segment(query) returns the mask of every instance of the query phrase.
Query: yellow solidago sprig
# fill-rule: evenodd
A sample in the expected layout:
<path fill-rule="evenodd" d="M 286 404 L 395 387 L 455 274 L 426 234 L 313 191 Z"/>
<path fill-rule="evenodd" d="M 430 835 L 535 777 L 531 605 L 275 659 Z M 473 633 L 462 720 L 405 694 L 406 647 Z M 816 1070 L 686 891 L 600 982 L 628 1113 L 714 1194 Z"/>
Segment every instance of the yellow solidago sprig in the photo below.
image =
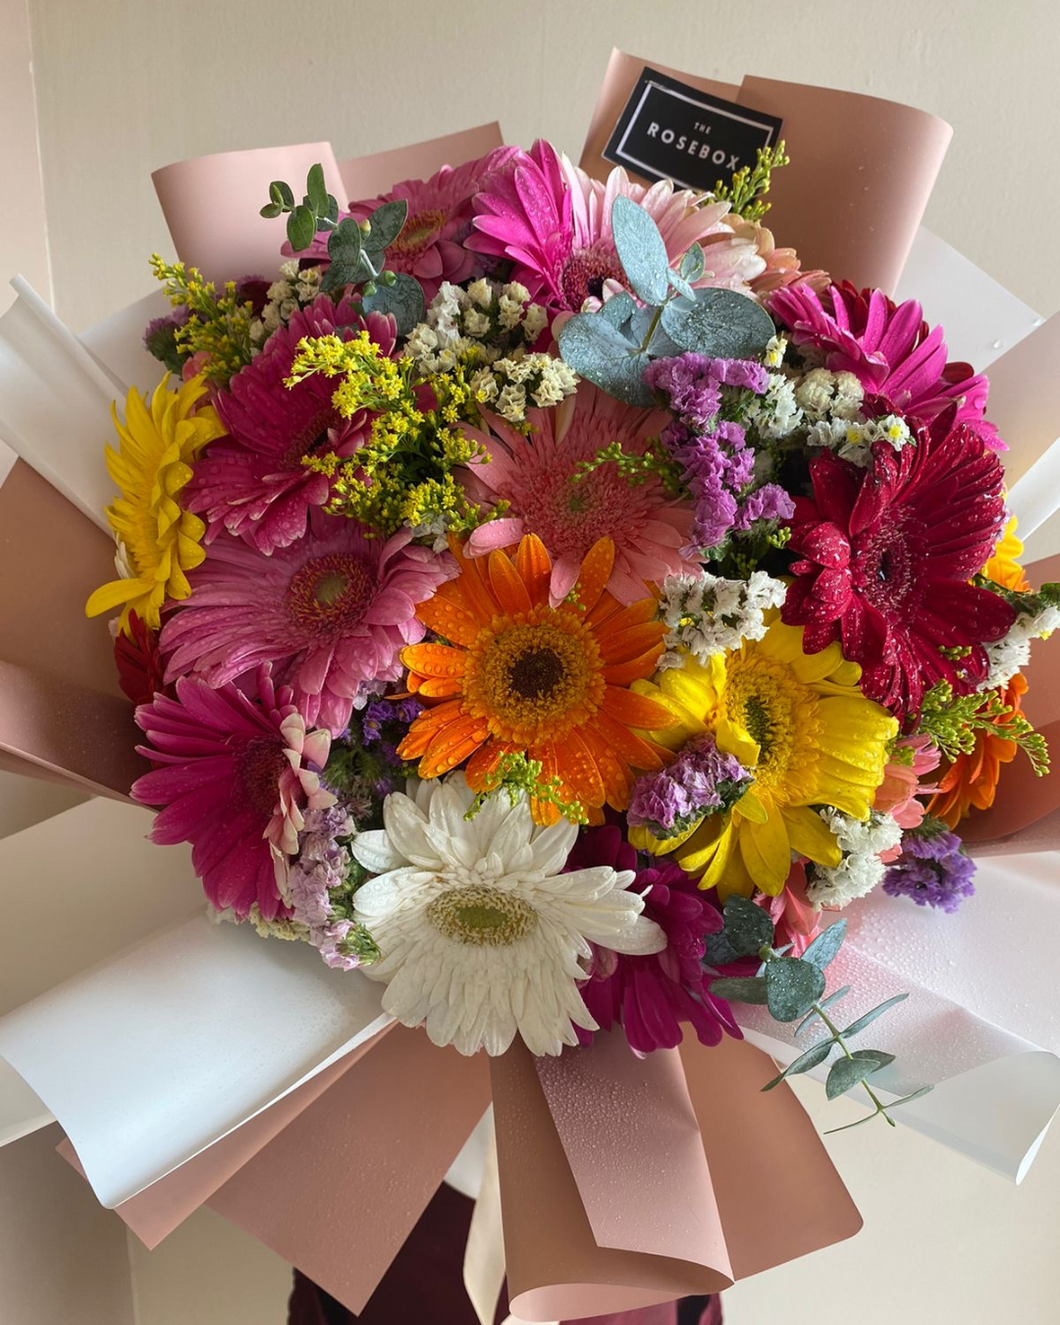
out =
<path fill-rule="evenodd" d="M 167 599 L 182 600 L 191 592 L 186 572 L 203 562 L 202 538 L 206 527 L 200 519 L 183 508 L 179 497 L 193 475 L 192 465 L 209 443 L 225 432 L 212 406 L 201 403 L 207 389 L 201 376 L 170 390 L 167 374 L 148 401 L 135 388 L 128 393 L 124 423 L 112 409 L 121 447 L 106 447 L 106 466 L 120 493 L 105 513 L 118 543 L 117 561 L 121 577 L 95 590 L 85 606 L 89 617 L 120 609 L 119 630 L 129 635 L 129 613 L 133 610 L 149 629 L 159 630 L 161 608 Z"/>
<path fill-rule="evenodd" d="M 169 264 L 156 253 L 150 259 L 152 269 L 173 307 L 186 309 L 187 320 L 173 332 L 177 353 L 188 357 L 203 354 L 202 375 L 211 380 L 225 385 L 234 374 L 251 361 L 256 348 L 250 331 L 255 319 L 253 304 L 238 297 L 236 282 L 228 281 L 220 292 L 213 282 L 206 281 L 199 270 L 181 263 Z"/>
<path fill-rule="evenodd" d="M 791 163 L 781 139 L 774 147 L 758 148 L 755 167 L 745 166 L 733 174 L 729 183 L 718 181 L 712 193 L 716 201 L 730 201 L 732 213 L 750 222 L 759 222 L 768 211 L 771 205 L 764 200 L 770 189 L 772 172 Z"/>
<path fill-rule="evenodd" d="M 338 380 L 332 403 L 345 419 L 365 411 L 373 416 L 367 441 L 348 459 L 330 455 L 307 458 L 306 463 L 333 479 L 329 513 L 351 516 L 385 537 L 406 525 L 419 537 L 443 538 L 449 532 L 466 532 L 484 521 L 478 506 L 469 500 L 453 472 L 476 460 L 489 459 L 483 448 L 460 432 L 460 424 L 478 424 L 482 395 L 469 380 L 470 365 L 459 361 L 445 371 L 422 373 L 410 359 L 390 359 L 364 330 L 344 342 L 334 335 L 301 340 L 286 385 L 292 386 L 317 372 Z"/>

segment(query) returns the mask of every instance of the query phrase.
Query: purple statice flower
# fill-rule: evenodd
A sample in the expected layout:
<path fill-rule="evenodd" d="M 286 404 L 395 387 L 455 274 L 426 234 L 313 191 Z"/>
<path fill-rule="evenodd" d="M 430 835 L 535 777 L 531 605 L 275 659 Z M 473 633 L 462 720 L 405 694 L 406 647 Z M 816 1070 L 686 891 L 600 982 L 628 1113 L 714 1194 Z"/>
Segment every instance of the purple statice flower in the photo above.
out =
<path fill-rule="evenodd" d="M 887 869 L 882 888 L 888 895 L 909 897 L 919 906 L 927 905 L 954 914 L 965 897 L 973 896 L 975 890 L 972 881 L 976 868 L 975 862 L 963 853 L 961 840 L 937 821 L 925 818 L 919 830 L 906 833 L 903 839 L 901 856 Z"/>
<path fill-rule="evenodd" d="M 635 827 L 645 827 L 659 838 L 672 837 L 709 813 L 728 808 L 744 793 L 751 777 L 735 757 L 719 751 L 713 737 L 707 734 L 689 742 L 672 765 L 662 771 L 642 776 L 635 782 L 627 815 L 628 823 Z"/>
<path fill-rule="evenodd" d="M 674 419 L 663 431 L 660 439 L 682 470 L 682 479 L 693 501 L 693 523 L 689 545 L 681 551 L 686 555 L 719 545 L 731 532 L 744 532 L 761 520 L 785 519 L 794 513 L 793 504 L 783 489 L 771 483 L 755 490 L 755 451 L 747 445 L 744 428 L 738 422 L 718 417 L 722 406 L 722 386 L 764 394 L 770 379 L 765 367 L 753 361 L 716 359 L 688 352 L 678 357 L 653 361 L 645 371 L 645 381 L 656 393 L 665 396 Z"/>

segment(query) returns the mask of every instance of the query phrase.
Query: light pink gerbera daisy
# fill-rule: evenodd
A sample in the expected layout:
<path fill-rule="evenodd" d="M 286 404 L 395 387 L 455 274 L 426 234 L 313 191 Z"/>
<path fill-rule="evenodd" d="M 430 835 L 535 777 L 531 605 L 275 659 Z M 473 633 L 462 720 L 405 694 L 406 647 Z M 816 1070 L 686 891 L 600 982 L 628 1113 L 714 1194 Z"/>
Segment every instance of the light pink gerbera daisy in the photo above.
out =
<path fill-rule="evenodd" d="M 307 721 L 338 734 L 347 727 L 354 701 L 374 684 L 396 680 L 400 674 L 399 649 L 423 639 L 424 628 L 416 618 L 416 604 L 430 598 L 438 585 L 457 572 L 450 557 L 410 543 L 411 533 L 404 529 L 386 541 L 369 539 L 360 523 L 312 509 L 308 535 L 266 560 L 237 538 L 218 537 L 194 577 L 191 597 L 167 620 L 160 643 L 167 658 L 167 679 L 194 672 L 215 687 L 235 680 L 263 662 L 272 663 L 278 678 L 293 688 L 296 704 Z"/>
<path fill-rule="evenodd" d="M 523 283 L 537 300 L 558 311 L 580 312 L 587 299 L 599 300 L 627 287 L 611 232 L 611 210 L 618 195 L 628 196 L 653 216 L 674 266 L 696 241 L 705 250 L 706 268 L 698 286 L 724 287 L 747 293 L 751 281 L 765 270 L 765 261 L 758 255 L 756 242 L 734 233 L 723 221 L 730 208 L 726 201 L 700 205 L 702 198 L 688 190 L 675 191 L 672 182 L 664 180 L 647 187 L 631 182 L 623 168 L 612 170 L 605 185 L 593 179 L 542 139 L 486 182 L 476 201 L 475 234 L 466 242 L 479 252 L 514 262 L 512 279 Z"/>
<path fill-rule="evenodd" d="M 666 575 L 693 568 L 679 550 L 689 542 L 692 514 L 688 503 L 669 498 L 657 477 L 635 487 L 618 474 L 615 463 L 602 464 L 576 483 L 578 466 L 615 441 L 628 452 L 642 454 L 650 438 L 657 437 L 670 418 L 662 409 L 633 410 L 585 382 L 555 410 L 528 411 L 533 431 L 527 438 L 491 415 L 489 433 L 464 429 L 484 446 L 492 459 L 473 465 L 471 484 L 489 505 L 502 498 L 510 503 L 509 513 L 474 530 L 467 547 L 473 557 L 516 543 L 526 533 L 536 533 L 552 555 L 551 601 L 555 605 L 567 595 L 577 578 L 582 560 L 598 539 L 606 536 L 615 543 L 615 562 L 607 587 L 619 601 L 629 604 L 645 597 L 645 585 L 662 582 Z"/>
<path fill-rule="evenodd" d="M 349 202 L 348 210 L 340 213 L 340 220 L 351 215 L 360 222 L 387 201 L 406 200 L 409 212 L 402 232 L 386 251 L 386 268 L 412 276 L 421 284 L 428 305 L 444 281 L 459 283 L 483 274 L 477 255 L 463 247 L 472 223 L 472 197 L 485 187 L 492 174 L 504 168 L 520 149 L 503 146 L 478 159 L 456 167 L 444 166 L 428 180 L 408 180 L 396 185 L 388 193 L 374 199 Z M 308 249 L 297 254 L 301 258 L 327 262 L 329 233 L 319 232 Z M 288 243 L 282 251 L 292 253 Z"/>
<path fill-rule="evenodd" d="M 393 318 L 374 313 L 363 320 L 355 304 L 345 298 L 337 305 L 324 294 L 272 335 L 261 354 L 231 379 L 227 390 L 218 394 L 214 404 L 229 435 L 212 445 L 196 465 L 189 488 L 189 509 L 204 516 L 208 524 L 207 543 L 224 530 L 241 537 L 266 556 L 292 543 L 305 532 L 307 512 L 328 500 L 330 480 L 302 464 L 307 457 L 330 452 L 347 457 L 361 444 L 368 426 L 364 412 L 343 420 L 332 404 L 335 383 L 323 375 L 313 375 L 289 390 L 284 384 L 301 338 L 366 331 L 388 356 L 394 348 L 396 331 Z"/>
<path fill-rule="evenodd" d="M 161 807 L 150 836 L 157 844 L 192 843 L 192 862 L 210 902 L 220 910 L 230 908 L 243 919 L 255 903 L 266 920 L 286 914 L 283 894 L 289 856 L 297 849 L 299 831 L 304 827 L 304 810 L 329 808 L 336 798 L 321 785 L 319 774 L 328 757 L 331 736 L 325 731 L 309 732 L 288 688 L 275 689 L 268 666 L 258 670 L 256 700 L 232 684 L 216 690 L 200 679 L 180 678 L 174 699 L 160 694 L 137 710 L 136 719 L 151 743 L 137 749 L 157 767 L 137 780 L 131 794 L 140 803 Z"/>

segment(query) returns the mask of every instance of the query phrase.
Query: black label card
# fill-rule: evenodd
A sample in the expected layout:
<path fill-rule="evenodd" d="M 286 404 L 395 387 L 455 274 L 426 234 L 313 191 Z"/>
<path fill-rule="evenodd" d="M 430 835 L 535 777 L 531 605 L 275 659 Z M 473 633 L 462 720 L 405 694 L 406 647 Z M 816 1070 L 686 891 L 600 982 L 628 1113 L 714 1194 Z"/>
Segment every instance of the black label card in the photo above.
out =
<path fill-rule="evenodd" d="M 651 180 L 668 178 L 680 186 L 702 192 L 711 190 L 719 179 L 726 181 L 743 166 L 755 166 L 758 148 L 775 145 L 780 135 L 781 119 L 709 95 L 645 65 L 631 93 L 602 156 Z"/>

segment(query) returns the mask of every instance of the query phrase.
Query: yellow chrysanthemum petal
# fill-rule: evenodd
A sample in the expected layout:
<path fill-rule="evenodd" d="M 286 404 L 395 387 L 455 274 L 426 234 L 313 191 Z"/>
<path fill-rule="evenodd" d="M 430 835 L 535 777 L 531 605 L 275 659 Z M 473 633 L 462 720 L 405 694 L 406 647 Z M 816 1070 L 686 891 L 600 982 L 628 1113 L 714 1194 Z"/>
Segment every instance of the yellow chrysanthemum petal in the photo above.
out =
<path fill-rule="evenodd" d="M 193 475 L 193 464 L 208 444 L 224 432 L 213 406 L 201 403 L 207 389 L 202 378 L 194 378 L 170 391 L 168 375 L 156 388 L 149 401 L 134 389 L 127 396 L 124 421 L 112 410 L 121 449 L 106 447 L 106 466 L 120 492 L 106 512 L 129 575 L 101 587 L 87 600 L 86 615 L 94 616 L 122 606 L 118 629 L 128 634 L 130 611 L 134 611 L 149 628 L 159 629 L 161 609 L 167 598 L 185 599 L 191 591 L 185 572 L 202 563 L 204 553 L 199 545 L 206 530 L 202 520 L 183 509 L 178 498 Z"/>

